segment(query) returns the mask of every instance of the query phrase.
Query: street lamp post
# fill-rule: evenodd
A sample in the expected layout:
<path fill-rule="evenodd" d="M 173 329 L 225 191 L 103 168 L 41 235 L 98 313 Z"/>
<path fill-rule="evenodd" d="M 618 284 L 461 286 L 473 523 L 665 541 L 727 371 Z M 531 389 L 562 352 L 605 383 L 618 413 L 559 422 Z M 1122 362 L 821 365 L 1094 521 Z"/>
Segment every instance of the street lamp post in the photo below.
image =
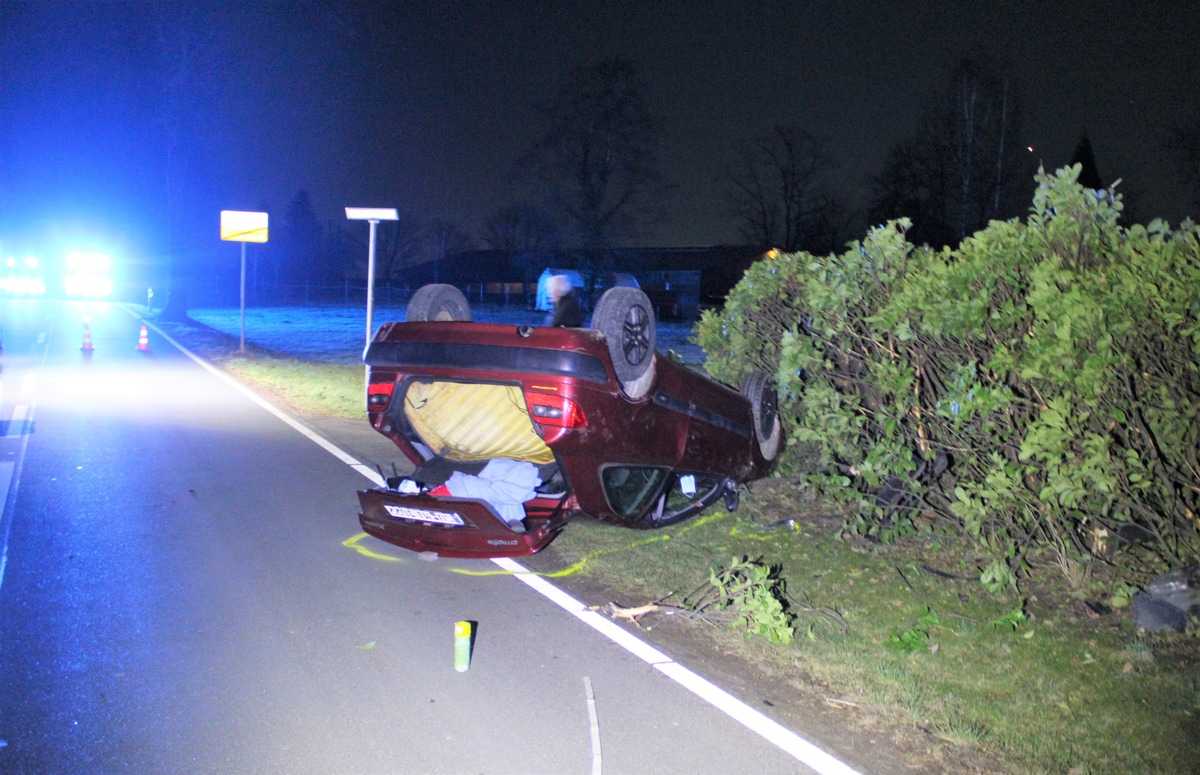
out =
<path fill-rule="evenodd" d="M 396 209 L 386 208 L 367 208 L 345 207 L 346 217 L 351 220 L 365 220 L 369 222 L 369 239 L 366 318 L 366 346 L 369 346 L 373 331 L 373 314 L 374 298 L 376 231 L 378 223 L 382 220 L 398 221 L 398 213 Z"/>

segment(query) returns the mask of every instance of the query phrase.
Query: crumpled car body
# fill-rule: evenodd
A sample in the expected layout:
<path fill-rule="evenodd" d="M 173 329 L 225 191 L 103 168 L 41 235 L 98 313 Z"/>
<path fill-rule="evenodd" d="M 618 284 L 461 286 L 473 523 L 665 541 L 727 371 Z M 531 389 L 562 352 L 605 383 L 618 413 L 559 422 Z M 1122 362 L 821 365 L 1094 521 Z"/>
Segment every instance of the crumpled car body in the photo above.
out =
<path fill-rule="evenodd" d="M 385 487 L 360 492 L 360 524 L 368 534 L 408 549 L 451 557 L 521 556 L 541 550 L 577 513 L 639 529 L 661 527 L 690 517 L 719 500 L 736 508 L 738 485 L 766 474 L 781 445 L 773 386 L 765 374 L 751 374 L 739 392 L 654 351 L 650 306 L 641 291 L 622 288 L 607 292 L 593 314 L 593 328 L 550 328 L 469 322 L 463 310 L 437 316 L 410 306 L 409 321 L 383 324 L 366 350 L 368 419 L 375 430 L 389 438 L 415 467 L 410 477 L 393 477 Z M 536 467 L 539 484 L 522 507 L 526 518 L 515 523 L 500 516 L 504 508 L 480 498 L 457 498 L 440 488 L 453 474 L 477 475 L 492 460 L 518 461 Z M 604 304 L 612 291 L 619 291 L 620 304 Z M 457 305 L 461 293 L 445 291 Z"/>

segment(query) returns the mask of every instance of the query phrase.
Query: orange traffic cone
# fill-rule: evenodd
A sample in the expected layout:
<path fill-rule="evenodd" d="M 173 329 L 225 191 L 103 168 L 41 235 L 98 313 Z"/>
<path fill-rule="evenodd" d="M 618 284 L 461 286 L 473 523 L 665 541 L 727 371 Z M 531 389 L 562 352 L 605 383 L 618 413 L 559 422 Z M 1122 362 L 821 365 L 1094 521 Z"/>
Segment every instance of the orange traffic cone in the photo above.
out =
<path fill-rule="evenodd" d="M 140 331 L 138 344 L 136 350 L 142 352 L 146 352 L 150 351 L 150 347 L 148 341 L 147 327 L 142 324 Z"/>
<path fill-rule="evenodd" d="M 93 348 L 90 335 L 90 328 L 88 323 L 84 323 L 84 329 L 83 342 L 80 349 L 84 352 L 89 352 L 93 351 Z"/>

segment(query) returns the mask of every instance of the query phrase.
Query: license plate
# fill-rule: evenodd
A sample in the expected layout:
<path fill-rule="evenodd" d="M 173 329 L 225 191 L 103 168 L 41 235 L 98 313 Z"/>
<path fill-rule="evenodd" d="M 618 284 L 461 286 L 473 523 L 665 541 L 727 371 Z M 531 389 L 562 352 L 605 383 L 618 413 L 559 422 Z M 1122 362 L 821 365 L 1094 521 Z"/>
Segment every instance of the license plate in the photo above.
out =
<path fill-rule="evenodd" d="M 388 514 L 393 517 L 403 519 L 449 525 L 465 525 L 462 519 L 457 513 L 436 511 L 384 503 L 383 505 Z"/>

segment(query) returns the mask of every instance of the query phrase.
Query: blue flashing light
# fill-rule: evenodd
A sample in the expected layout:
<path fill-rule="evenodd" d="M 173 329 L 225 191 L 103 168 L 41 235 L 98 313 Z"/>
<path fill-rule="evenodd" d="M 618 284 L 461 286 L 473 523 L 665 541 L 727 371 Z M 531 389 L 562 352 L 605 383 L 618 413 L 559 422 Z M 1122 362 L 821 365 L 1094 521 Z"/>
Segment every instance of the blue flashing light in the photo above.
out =
<path fill-rule="evenodd" d="M 0 293 L 17 296 L 43 296 L 46 292 L 45 282 L 38 272 L 39 260 L 33 256 L 28 256 L 19 261 L 15 257 L 9 256 L 3 260 L 3 272 L 0 276 Z"/>

